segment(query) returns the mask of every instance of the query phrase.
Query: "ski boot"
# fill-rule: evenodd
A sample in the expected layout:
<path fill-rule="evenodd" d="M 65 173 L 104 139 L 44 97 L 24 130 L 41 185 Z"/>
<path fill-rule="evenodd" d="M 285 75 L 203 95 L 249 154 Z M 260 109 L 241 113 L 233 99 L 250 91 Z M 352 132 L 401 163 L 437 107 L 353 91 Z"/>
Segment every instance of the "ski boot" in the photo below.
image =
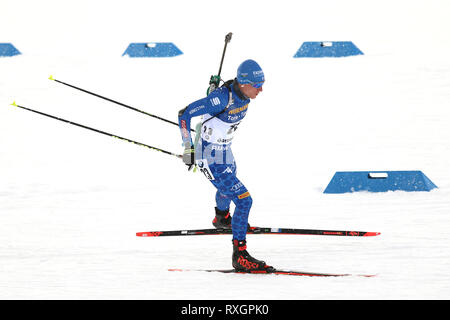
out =
<path fill-rule="evenodd" d="M 216 207 L 215 206 L 216 215 L 212 222 L 213 226 L 218 229 L 231 229 L 231 224 L 232 218 L 230 214 L 229 210 L 223 210 L 225 211 L 220 210 Z"/>
<path fill-rule="evenodd" d="M 231 224 L 232 218 L 230 213 L 229 210 L 222 211 L 215 207 L 216 215 L 212 222 L 213 226 L 218 229 L 230 229 L 232 228 Z M 247 225 L 248 232 L 251 228 L 249 222 Z"/>
<path fill-rule="evenodd" d="M 266 265 L 265 261 L 258 260 L 252 257 L 247 251 L 246 240 L 233 240 L 233 246 L 232 265 L 235 270 L 240 272 L 257 273 L 270 273 L 276 271 L 273 267 Z"/>

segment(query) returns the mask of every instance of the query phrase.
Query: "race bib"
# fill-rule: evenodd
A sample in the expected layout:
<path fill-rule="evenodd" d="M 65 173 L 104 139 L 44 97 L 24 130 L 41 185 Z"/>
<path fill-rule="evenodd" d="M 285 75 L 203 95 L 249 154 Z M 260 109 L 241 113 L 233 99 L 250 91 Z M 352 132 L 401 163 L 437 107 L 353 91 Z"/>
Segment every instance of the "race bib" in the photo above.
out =
<path fill-rule="evenodd" d="M 202 127 L 201 135 L 202 139 L 208 142 L 216 144 L 230 144 L 234 136 L 234 134 L 238 127 L 240 121 L 235 122 L 231 123 L 225 122 L 217 118 L 212 118 L 205 123 Z M 208 119 L 213 116 L 206 115 L 204 119 Z"/>

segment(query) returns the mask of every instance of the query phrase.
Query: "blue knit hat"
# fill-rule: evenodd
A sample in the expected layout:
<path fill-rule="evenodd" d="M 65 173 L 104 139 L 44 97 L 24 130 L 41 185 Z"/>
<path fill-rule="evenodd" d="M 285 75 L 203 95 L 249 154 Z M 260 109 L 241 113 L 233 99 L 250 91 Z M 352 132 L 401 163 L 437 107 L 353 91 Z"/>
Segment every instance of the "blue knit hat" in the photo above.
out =
<path fill-rule="evenodd" d="M 239 84 L 251 84 L 255 83 L 264 82 L 265 80 L 264 74 L 260 66 L 254 60 L 248 59 L 243 62 L 238 68 L 237 73 L 237 80 Z"/>

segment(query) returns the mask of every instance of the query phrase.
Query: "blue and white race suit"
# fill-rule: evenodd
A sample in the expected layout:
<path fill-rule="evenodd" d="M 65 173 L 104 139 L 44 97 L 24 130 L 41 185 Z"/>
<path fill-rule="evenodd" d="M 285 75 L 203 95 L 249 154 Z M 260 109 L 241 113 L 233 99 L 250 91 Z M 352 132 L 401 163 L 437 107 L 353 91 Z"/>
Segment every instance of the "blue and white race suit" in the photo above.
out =
<path fill-rule="evenodd" d="M 201 135 L 200 143 L 196 146 L 195 155 L 196 164 L 205 175 L 217 189 L 216 198 L 216 205 L 219 210 L 228 210 L 232 200 L 236 207 L 232 219 L 232 227 L 233 239 L 240 240 L 245 240 L 246 236 L 249 212 L 252 204 L 252 199 L 246 187 L 236 176 L 236 164 L 231 149 L 232 140 L 237 129 L 246 114 L 250 100 L 240 92 L 235 79 L 232 85 L 219 87 L 204 98 L 189 104 L 185 109 L 180 111 L 179 118 L 179 124 L 184 145 L 188 146 L 192 145 L 191 128 L 191 119 L 198 116 L 202 116 L 201 133 L 196 133 Z"/>

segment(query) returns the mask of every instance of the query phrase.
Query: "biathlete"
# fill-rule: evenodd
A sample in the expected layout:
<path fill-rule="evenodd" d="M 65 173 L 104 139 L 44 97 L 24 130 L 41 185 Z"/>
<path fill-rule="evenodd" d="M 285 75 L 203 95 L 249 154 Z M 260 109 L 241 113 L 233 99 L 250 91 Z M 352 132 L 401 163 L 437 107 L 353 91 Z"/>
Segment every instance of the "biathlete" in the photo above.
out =
<path fill-rule="evenodd" d="M 204 98 L 196 101 L 179 111 L 179 122 L 184 148 L 183 161 L 188 167 L 188 171 L 196 164 L 199 168 L 217 189 L 216 196 L 215 218 L 212 223 L 217 228 L 232 228 L 233 242 L 232 266 L 237 270 L 249 272 L 254 271 L 264 271 L 269 272 L 274 269 L 263 261 L 253 258 L 247 251 L 246 240 L 249 212 L 252 205 L 252 198 L 249 192 L 242 182 L 236 177 L 236 165 L 231 148 L 232 140 L 237 129 L 246 114 L 251 99 L 255 99 L 262 90 L 265 79 L 261 67 L 253 60 L 245 60 L 238 68 L 236 78 L 226 82 L 220 87 L 212 91 Z M 199 143 L 194 147 L 191 135 L 191 119 L 198 116 L 202 116 L 201 129 Z M 235 205 L 235 210 L 232 218 L 229 211 L 231 200 Z"/>

